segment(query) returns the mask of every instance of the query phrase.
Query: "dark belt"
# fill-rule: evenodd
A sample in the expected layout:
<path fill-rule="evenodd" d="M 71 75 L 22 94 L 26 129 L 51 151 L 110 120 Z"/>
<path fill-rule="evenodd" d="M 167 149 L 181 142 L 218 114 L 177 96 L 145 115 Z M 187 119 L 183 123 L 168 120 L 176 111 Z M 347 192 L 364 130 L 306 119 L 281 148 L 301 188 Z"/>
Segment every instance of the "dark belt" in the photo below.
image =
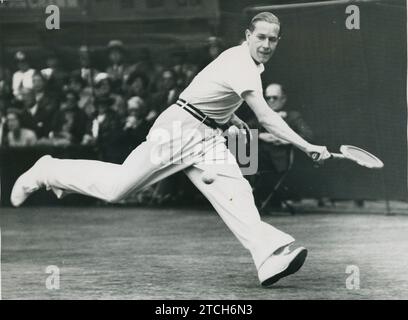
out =
<path fill-rule="evenodd" d="M 206 125 L 214 129 L 220 129 L 224 131 L 230 127 L 226 124 L 223 125 L 218 123 L 213 119 L 209 117 L 202 112 L 191 104 L 182 99 L 179 98 L 176 104 L 181 107 L 188 112 L 194 117 Z"/>

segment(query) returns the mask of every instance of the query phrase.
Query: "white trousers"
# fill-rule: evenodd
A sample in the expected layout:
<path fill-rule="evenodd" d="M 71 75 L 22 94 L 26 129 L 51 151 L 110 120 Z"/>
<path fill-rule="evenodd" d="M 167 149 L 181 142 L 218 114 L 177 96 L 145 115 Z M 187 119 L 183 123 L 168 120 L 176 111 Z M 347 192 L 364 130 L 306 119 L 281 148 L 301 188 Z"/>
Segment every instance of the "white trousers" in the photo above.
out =
<path fill-rule="evenodd" d="M 179 171 L 183 170 L 192 182 L 205 196 L 211 203 L 222 219 L 244 247 L 249 250 L 258 269 L 269 256 L 279 248 L 294 242 L 294 238 L 287 234 L 262 221 L 255 205 L 251 187 L 248 182 L 243 176 L 234 158 L 225 145 L 225 138 L 221 135 L 221 131 L 209 128 L 177 105 L 172 105 L 161 114 L 152 127 L 145 141 L 134 150 L 121 165 L 91 160 L 75 160 L 51 159 L 43 176 L 43 183 L 60 197 L 67 193 L 78 193 L 98 198 L 110 202 L 115 202 L 120 200 L 130 193 L 139 190 L 163 179 Z M 202 181 L 202 172 L 210 170 L 217 175 L 215 181 L 208 185 Z"/>

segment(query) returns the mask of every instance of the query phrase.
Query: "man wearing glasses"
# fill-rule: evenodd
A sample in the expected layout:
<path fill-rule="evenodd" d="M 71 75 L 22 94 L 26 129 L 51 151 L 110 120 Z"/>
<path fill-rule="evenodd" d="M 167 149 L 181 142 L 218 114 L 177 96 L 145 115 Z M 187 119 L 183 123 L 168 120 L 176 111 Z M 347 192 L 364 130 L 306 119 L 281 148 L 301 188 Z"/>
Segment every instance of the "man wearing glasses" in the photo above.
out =
<path fill-rule="evenodd" d="M 287 171 L 292 160 L 292 146 L 289 142 L 278 137 L 272 133 L 268 132 L 258 124 L 259 132 L 259 169 L 262 173 L 256 182 L 256 186 L 254 191 L 256 200 L 258 204 L 263 202 L 273 189 L 280 176 Z M 310 141 L 313 136 L 312 130 L 304 120 L 299 112 L 291 108 L 287 107 L 287 96 L 284 87 L 278 83 L 270 83 L 265 90 L 265 98 L 270 108 L 274 111 L 298 134 L 306 140 Z M 271 208 L 281 206 L 280 198 L 275 196 L 269 203 Z"/>

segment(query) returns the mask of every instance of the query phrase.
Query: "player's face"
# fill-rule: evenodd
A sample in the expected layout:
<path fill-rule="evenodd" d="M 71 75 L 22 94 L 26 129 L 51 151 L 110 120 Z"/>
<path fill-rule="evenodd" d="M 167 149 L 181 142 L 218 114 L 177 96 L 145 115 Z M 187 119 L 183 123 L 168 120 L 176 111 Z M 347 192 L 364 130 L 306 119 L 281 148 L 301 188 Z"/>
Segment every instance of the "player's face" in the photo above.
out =
<path fill-rule="evenodd" d="M 260 63 L 266 63 L 272 56 L 277 46 L 279 39 L 279 25 L 273 23 L 269 23 L 265 21 L 258 21 L 255 25 L 255 29 L 251 32 L 250 30 L 246 30 L 246 39 L 249 45 L 251 55 L 254 60 Z"/>

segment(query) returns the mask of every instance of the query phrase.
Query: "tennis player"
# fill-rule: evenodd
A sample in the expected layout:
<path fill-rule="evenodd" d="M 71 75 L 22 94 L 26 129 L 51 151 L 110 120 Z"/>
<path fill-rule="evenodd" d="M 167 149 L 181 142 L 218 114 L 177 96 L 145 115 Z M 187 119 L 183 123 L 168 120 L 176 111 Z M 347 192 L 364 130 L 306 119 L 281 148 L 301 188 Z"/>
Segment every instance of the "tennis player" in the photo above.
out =
<path fill-rule="evenodd" d="M 264 65 L 272 56 L 278 44 L 280 31 L 280 21 L 273 13 L 263 12 L 254 17 L 245 33 L 246 41 L 225 51 L 198 74 L 191 83 L 181 94 L 177 102 L 166 109 L 156 120 L 144 142 L 135 149 L 121 165 L 91 160 L 73 160 L 57 159 L 47 155 L 39 159 L 32 168 L 18 178 L 12 190 L 11 201 L 14 206 L 20 206 L 30 194 L 42 187 L 53 190 L 58 197 L 73 192 L 98 198 L 110 202 L 117 202 L 132 192 L 139 190 L 179 171 L 183 170 L 192 182 L 206 197 L 232 232 L 251 254 L 256 267 L 260 283 L 264 286 L 270 286 L 281 278 L 294 273 L 303 265 L 308 251 L 303 246 L 292 251 L 288 248 L 296 241 L 292 236 L 262 221 L 255 205 L 250 185 L 243 176 L 234 158 L 225 146 L 225 139 L 222 135 L 223 130 L 230 125 L 245 129 L 246 124 L 233 113 L 245 100 L 267 131 L 284 140 L 289 142 L 310 156 L 317 154 L 315 161 L 322 162 L 330 156 L 326 147 L 310 144 L 293 131 L 268 105 L 264 99 L 260 75 L 264 70 Z M 201 178 L 205 172 L 213 172 L 215 178 L 211 184 Z"/>

